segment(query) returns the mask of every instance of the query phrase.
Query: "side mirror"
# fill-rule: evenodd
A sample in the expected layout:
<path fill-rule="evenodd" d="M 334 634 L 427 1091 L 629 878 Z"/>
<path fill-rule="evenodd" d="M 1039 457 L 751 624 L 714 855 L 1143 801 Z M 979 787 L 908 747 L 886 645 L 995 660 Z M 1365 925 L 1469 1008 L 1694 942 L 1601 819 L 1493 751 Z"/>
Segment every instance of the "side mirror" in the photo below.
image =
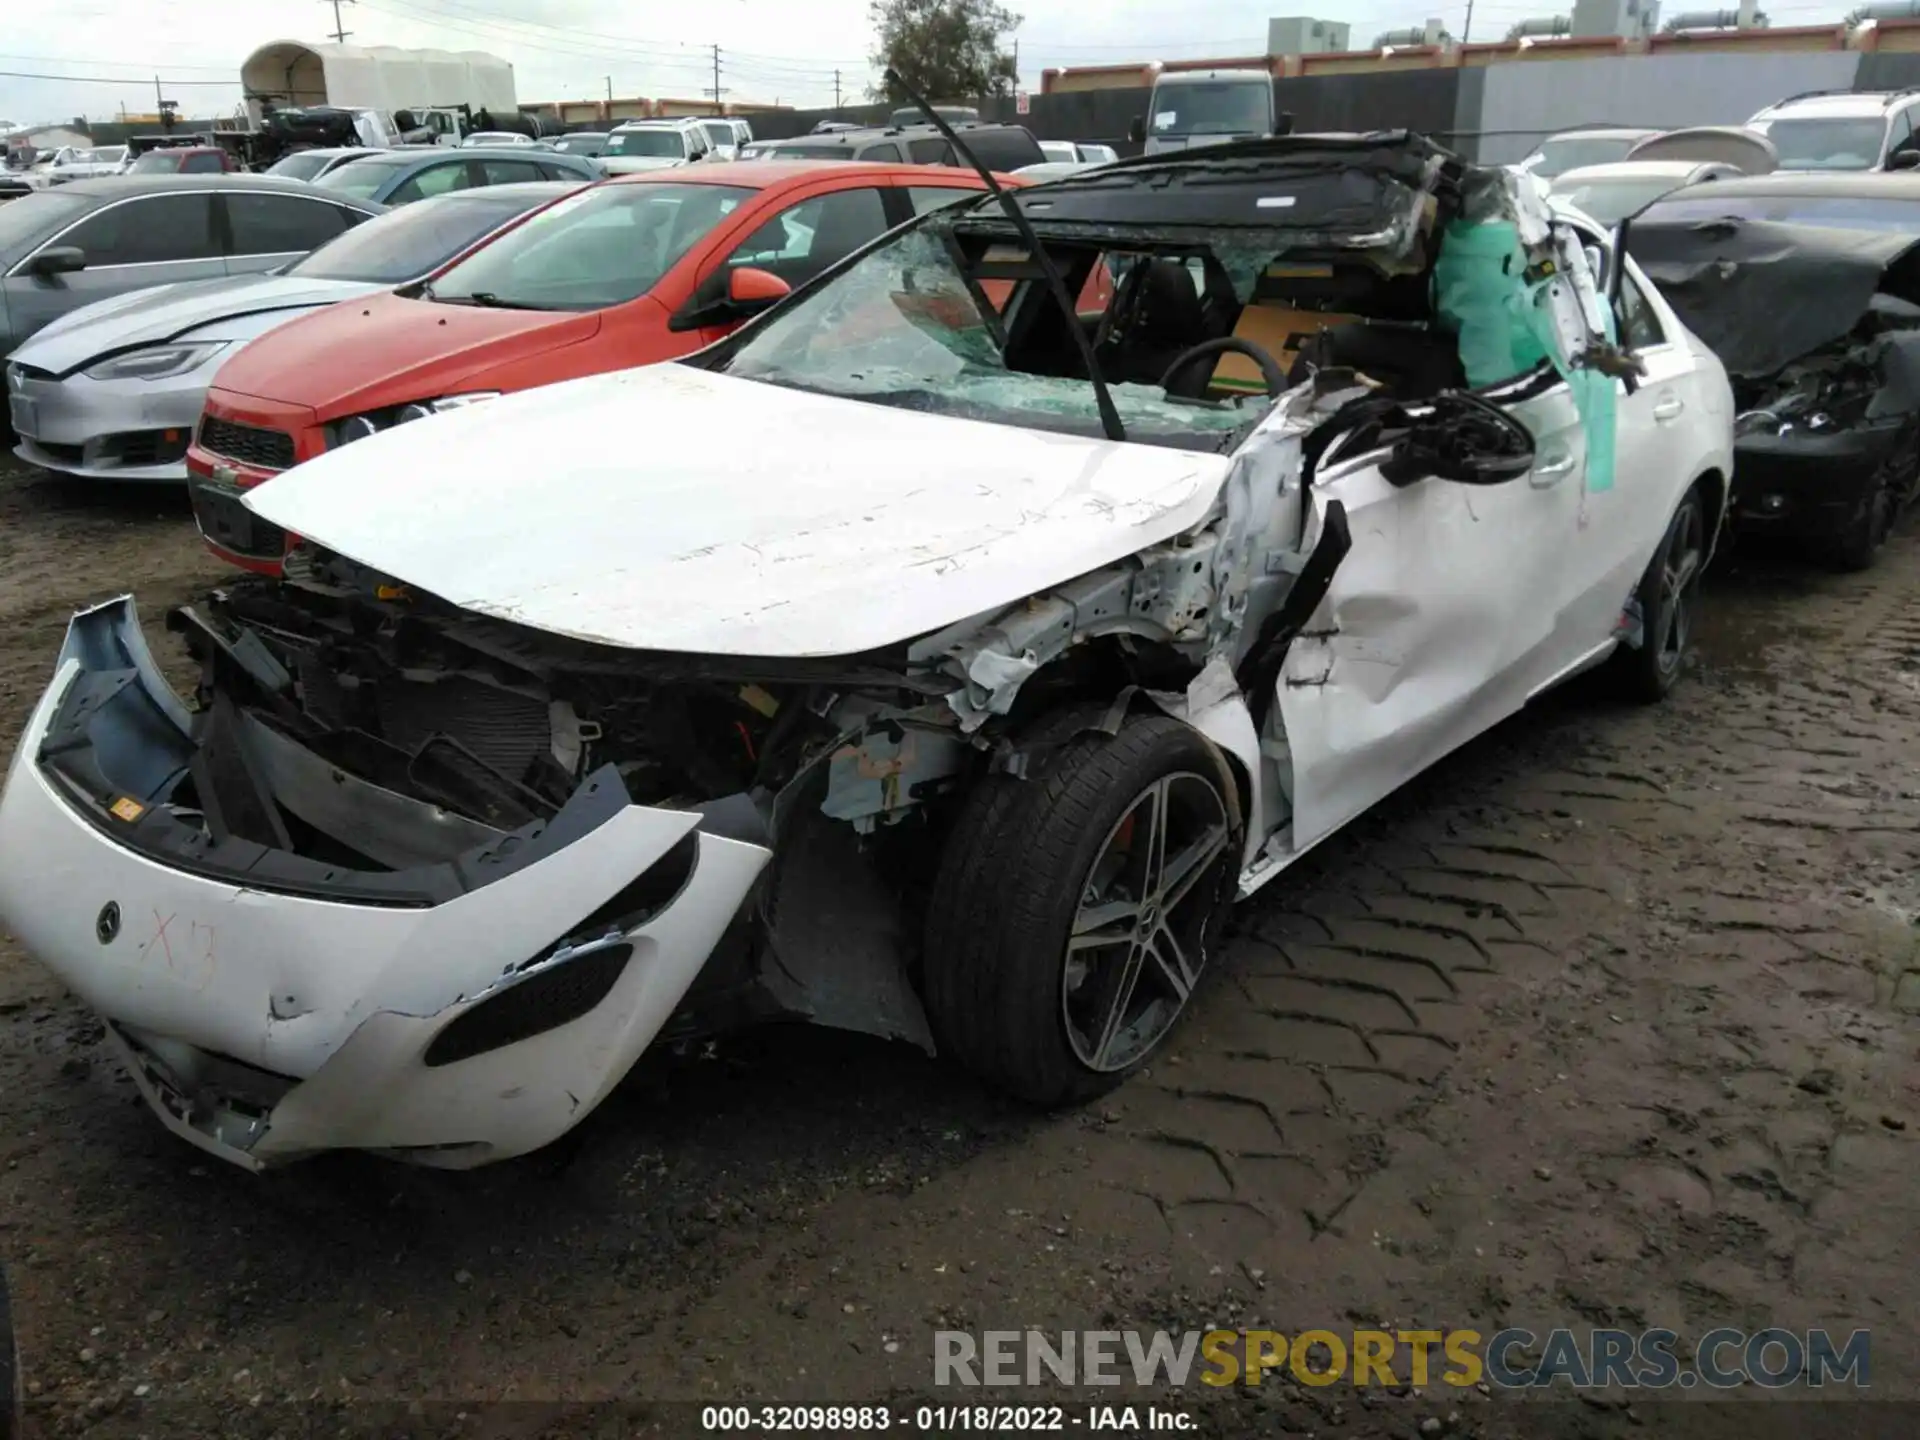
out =
<path fill-rule="evenodd" d="M 1920 168 L 1920 149 L 1899 149 L 1889 156 L 1886 168 L 1890 171 L 1902 171 Z"/>
<path fill-rule="evenodd" d="M 30 273 L 47 278 L 84 270 L 88 263 L 84 250 L 71 246 L 48 247 L 33 258 L 29 266 Z"/>
<path fill-rule="evenodd" d="M 1411 422 L 1392 445 L 1388 459 L 1380 465 L 1382 477 L 1400 488 L 1426 477 L 1473 485 L 1494 485 L 1509 482 L 1533 472 L 1537 452 L 1532 435 L 1520 421 L 1491 402 L 1465 392 L 1449 392 L 1437 397 L 1426 414 L 1408 417 Z"/>
<path fill-rule="evenodd" d="M 1136 116 L 1129 122 L 1128 135 L 1130 141 L 1134 143 L 1144 143 L 1146 136 L 1146 129 L 1145 118 L 1141 116 Z"/>
<path fill-rule="evenodd" d="M 765 270 L 749 266 L 740 266 L 730 272 L 728 283 L 728 299 L 735 307 L 757 309 L 764 308 L 784 298 L 791 293 L 791 286 L 779 276 Z"/>

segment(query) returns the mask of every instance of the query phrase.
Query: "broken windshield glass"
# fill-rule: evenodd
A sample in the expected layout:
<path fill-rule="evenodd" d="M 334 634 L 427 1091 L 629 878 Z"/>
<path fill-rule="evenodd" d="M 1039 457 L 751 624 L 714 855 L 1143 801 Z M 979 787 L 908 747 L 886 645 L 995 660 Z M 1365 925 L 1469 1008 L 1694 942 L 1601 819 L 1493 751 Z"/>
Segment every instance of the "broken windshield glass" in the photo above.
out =
<path fill-rule="evenodd" d="M 839 279 L 788 309 L 747 340 L 726 365 L 731 374 L 764 382 L 952 416 L 1100 434 L 1095 392 L 1083 376 L 1027 373 L 1008 365 L 988 296 L 972 288 L 954 260 L 946 227 L 928 222 L 868 255 Z M 1254 423 L 1265 408 L 1264 398 L 1218 402 L 1172 399 L 1156 385 L 1114 385 L 1112 395 L 1131 440 L 1216 450 L 1230 434 Z"/>

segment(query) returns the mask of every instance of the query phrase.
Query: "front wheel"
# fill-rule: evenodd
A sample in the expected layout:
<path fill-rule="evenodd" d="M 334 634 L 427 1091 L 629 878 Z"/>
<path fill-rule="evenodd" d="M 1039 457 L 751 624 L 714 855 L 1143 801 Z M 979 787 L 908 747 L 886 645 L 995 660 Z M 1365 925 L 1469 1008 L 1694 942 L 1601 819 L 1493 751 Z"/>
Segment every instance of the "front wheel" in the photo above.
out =
<path fill-rule="evenodd" d="M 1117 1085 L 1160 1049 L 1185 1012 L 1219 939 L 1237 876 L 1242 827 L 1237 789 L 1218 751 L 1191 727 L 1163 715 L 1130 719 L 1113 735 L 1093 731 L 1066 740 L 1039 776 L 1023 780 L 996 774 L 983 777 L 965 801 L 946 848 L 928 914 L 924 985 L 929 1015 L 942 1048 L 981 1078 L 1022 1100 L 1049 1107 L 1088 1099 Z"/>
<path fill-rule="evenodd" d="M 1823 546 L 1825 559 L 1834 568 L 1843 572 L 1860 572 L 1872 567 L 1882 544 L 1891 530 L 1896 504 L 1890 467 L 1884 465 L 1874 476 L 1868 493 L 1845 529 Z"/>
<path fill-rule="evenodd" d="M 1696 482 L 1681 500 L 1635 592 L 1642 623 L 1642 645 L 1617 652 L 1614 666 L 1624 694 L 1646 704 L 1662 701 L 1680 679 L 1693 635 L 1698 594 L 1707 556 L 1708 506 L 1700 484 Z"/>

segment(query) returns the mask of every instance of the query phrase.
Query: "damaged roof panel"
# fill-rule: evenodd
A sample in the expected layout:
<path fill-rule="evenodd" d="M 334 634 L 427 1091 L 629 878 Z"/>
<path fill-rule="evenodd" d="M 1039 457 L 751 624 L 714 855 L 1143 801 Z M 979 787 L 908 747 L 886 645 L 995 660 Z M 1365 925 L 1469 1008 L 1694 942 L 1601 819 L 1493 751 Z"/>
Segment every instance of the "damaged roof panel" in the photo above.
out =
<path fill-rule="evenodd" d="M 1017 193 L 1020 208 L 1042 232 L 1131 230 L 1171 237 L 1183 231 L 1261 230 L 1274 233 L 1276 250 L 1383 248 L 1397 252 L 1412 245 L 1432 195 L 1458 190 L 1464 178 L 1481 173 L 1425 139 L 1402 131 L 1360 136 L 1298 136 L 1221 148 L 1220 154 L 1184 152 L 1146 156 L 1074 175 Z M 983 203 L 960 223 L 1006 228 L 1006 220 Z"/>

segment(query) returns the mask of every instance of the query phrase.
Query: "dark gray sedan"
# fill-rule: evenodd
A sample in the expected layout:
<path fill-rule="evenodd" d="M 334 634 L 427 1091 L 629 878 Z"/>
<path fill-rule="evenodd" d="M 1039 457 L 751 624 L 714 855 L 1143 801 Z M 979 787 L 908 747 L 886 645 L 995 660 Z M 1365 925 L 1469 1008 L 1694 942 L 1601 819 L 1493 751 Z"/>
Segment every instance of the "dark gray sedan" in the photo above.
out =
<path fill-rule="evenodd" d="M 0 206 L 0 356 L 9 353 L 49 322 L 81 306 L 159 284 L 267 271 L 288 263 L 385 209 L 380 204 L 294 182 L 247 175 L 160 175 L 76 181 L 54 190 L 40 191 Z"/>
<path fill-rule="evenodd" d="M 545 180 L 587 182 L 605 178 L 605 172 L 592 158 L 525 146 L 508 147 L 403 147 L 355 159 L 321 174 L 313 183 L 321 190 L 389 205 L 398 205 L 459 189 Z"/>

